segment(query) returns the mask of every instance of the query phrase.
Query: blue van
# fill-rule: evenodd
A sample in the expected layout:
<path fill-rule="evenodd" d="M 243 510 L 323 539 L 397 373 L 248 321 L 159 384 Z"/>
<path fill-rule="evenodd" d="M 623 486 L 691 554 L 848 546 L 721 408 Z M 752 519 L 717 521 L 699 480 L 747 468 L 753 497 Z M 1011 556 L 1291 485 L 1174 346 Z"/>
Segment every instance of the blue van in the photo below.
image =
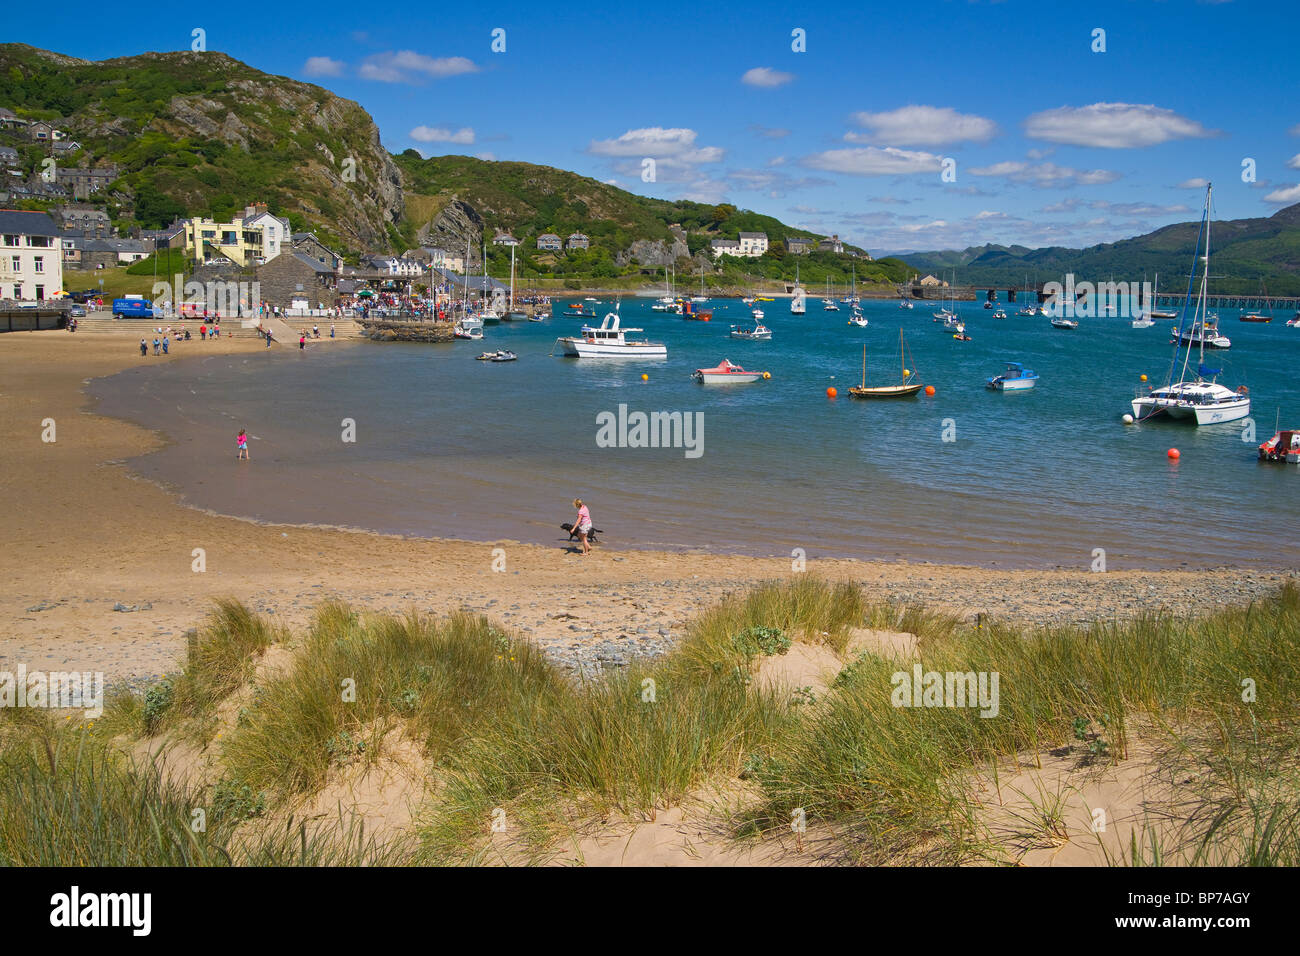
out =
<path fill-rule="evenodd" d="M 151 301 L 140 298 L 118 298 L 113 300 L 112 309 L 113 318 L 121 317 L 144 318 L 153 319 L 154 315 Z"/>

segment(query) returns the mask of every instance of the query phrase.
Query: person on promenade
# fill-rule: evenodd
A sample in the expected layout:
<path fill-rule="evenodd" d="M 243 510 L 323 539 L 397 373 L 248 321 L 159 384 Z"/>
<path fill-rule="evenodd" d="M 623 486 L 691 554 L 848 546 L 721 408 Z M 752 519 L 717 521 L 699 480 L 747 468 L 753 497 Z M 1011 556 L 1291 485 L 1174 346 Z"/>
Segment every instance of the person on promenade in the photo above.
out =
<path fill-rule="evenodd" d="M 299 345 L 301 351 L 305 349 L 305 343 L 306 337 L 305 332 L 300 332 L 300 336 Z"/>
<path fill-rule="evenodd" d="M 319 326 L 315 324 L 313 326 L 313 337 L 319 340 L 320 336 Z"/>
<path fill-rule="evenodd" d="M 251 460 L 249 455 L 248 444 L 248 437 L 245 429 L 241 428 L 237 436 L 237 460 Z"/>
<path fill-rule="evenodd" d="M 266 348 L 269 349 L 273 341 L 273 333 L 269 328 L 265 330 L 266 342 Z"/>
<path fill-rule="evenodd" d="M 156 336 L 153 341 L 153 345 L 154 355 L 161 355 L 160 351 L 161 345 L 160 339 Z"/>
<path fill-rule="evenodd" d="M 200 333 L 201 341 L 205 341 L 207 336 L 207 328 L 206 323 L 201 323 L 199 331 Z"/>
<path fill-rule="evenodd" d="M 581 554 L 590 554 L 590 547 L 588 541 L 588 534 L 592 528 L 592 522 L 588 508 L 580 498 L 575 498 L 572 505 L 578 510 L 574 524 L 574 531 L 578 534 L 581 546 Z"/>
<path fill-rule="evenodd" d="M 331 323 L 330 332 L 330 337 L 331 339 L 335 338 L 335 326 Z"/>
<path fill-rule="evenodd" d="M 140 339 L 140 352 L 142 357 L 147 357 L 148 352 L 148 348 L 147 343 L 145 338 Z"/>
<path fill-rule="evenodd" d="M 169 348 L 169 337 L 165 334 L 162 340 L 162 352 L 164 355 L 168 354 Z"/>

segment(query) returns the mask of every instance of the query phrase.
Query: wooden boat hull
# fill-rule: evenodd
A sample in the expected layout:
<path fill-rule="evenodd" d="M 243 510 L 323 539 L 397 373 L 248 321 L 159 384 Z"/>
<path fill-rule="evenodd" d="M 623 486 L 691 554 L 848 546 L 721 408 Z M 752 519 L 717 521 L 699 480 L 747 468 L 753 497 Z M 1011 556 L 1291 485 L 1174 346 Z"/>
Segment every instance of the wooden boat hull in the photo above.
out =
<path fill-rule="evenodd" d="M 905 385 L 869 387 L 853 386 L 849 390 L 851 397 L 866 399 L 897 398 L 914 396 L 924 387 L 922 383 Z"/>

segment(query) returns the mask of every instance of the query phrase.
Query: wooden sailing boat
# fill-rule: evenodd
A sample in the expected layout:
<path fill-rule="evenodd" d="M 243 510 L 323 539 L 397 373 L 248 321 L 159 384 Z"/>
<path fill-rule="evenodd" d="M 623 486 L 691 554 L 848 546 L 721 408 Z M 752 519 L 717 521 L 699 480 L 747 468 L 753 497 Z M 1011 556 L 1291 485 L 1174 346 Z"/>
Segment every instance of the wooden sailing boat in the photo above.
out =
<path fill-rule="evenodd" d="M 902 328 L 900 328 L 900 363 L 901 383 L 897 385 L 866 386 L 866 345 L 863 346 L 862 385 L 849 388 L 850 395 L 856 398 L 891 398 L 912 396 L 918 393 L 924 386 L 916 372 L 907 368 L 905 356 L 906 350 Z"/>

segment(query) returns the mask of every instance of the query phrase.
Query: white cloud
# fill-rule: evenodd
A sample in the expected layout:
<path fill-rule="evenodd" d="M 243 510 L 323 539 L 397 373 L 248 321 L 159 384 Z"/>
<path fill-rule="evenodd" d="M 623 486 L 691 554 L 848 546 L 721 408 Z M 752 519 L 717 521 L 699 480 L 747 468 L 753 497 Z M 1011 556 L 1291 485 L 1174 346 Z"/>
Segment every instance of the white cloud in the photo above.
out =
<path fill-rule="evenodd" d="M 310 77 L 337 77 L 342 75 L 345 64 L 341 61 L 335 60 L 326 56 L 312 56 L 307 59 L 302 70 L 303 75 Z"/>
<path fill-rule="evenodd" d="M 778 71 L 768 67 L 755 67 L 747 71 L 742 75 L 741 80 L 745 84 L 758 87 L 771 88 L 778 87 L 790 82 L 794 79 L 794 74 Z"/>
<path fill-rule="evenodd" d="M 473 144 L 475 140 L 475 131 L 471 128 L 465 127 L 454 131 L 448 128 L 437 128 L 421 125 L 412 129 L 409 134 L 410 138 L 419 142 L 432 142 L 462 144 Z"/>
<path fill-rule="evenodd" d="M 1300 202 L 1300 184 L 1297 184 L 1275 190 L 1264 197 L 1265 202 L 1280 204 L 1289 204 Z"/>
<path fill-rule="evenodd" d="M 440 78 L 478 72 L 480 68 L 470 59 L 463 57 L 430 57 L 410 50 L 400 51 L 390 51 L 369 56 L 361 63 L 358 73 L 363 78 L 380 82 L 397 83 L 415 83 L 428 78 Z"/>
<path fill-rule="evenodd" d="M 942 157 L 926 152 L 901 150 L 896 148 L 856 147 L 824 151 L 805 157 L 801 162 L 806 166 L 827 171 L 861 175 L 890 175 L 937 172 L 941 169 Z"/>
<path fill-rule="evenodd" d="M 1013 182 L 1024 183 L 1040 187 L 1056 187 L 1076 185 L 1096 185 L 1114 182 L 1120 178 L 1120 173 L 1103 169 L 1081 170 L 1048 162 L 1035 164 L 1019 161 L 1005 161 L 988 166 L 971 168 L 969 172 L 974 176 L 1001 177 Z"/>
<path fill-rule="evenodd" d="M 696 131 L 685 128 L 648 127 L 628 131 L 614 139 L 594 140 L 589 144 L 588 152 L 595 155 L 615 157 L 650 157 L 661 161 L 670 160 L 686 165 L 721 161 L 725 151 L 718 147 L 695 147 Z"/>
<path fill-rule="evenodd" d="M 1120 103 L 1096 103 L 1082 107 L 1062 107 L 1033 114 L 1025 122 L 1026 133 L 1029 137 L 1057 143 L 1106 148 L 1133 148 L 1150 146 L 1172 140 L 1216 135 L 1197 122 L 1157 106 Z"/>
<path fill-rule="evenodd" d="M 1181 181 L 1176 188 L 1199 189 L 1204 189 L 1209 185 L 1209 181 L 1203 178 L 1198 177 Z"/>
<path fill-rule="evenodd" d="M 1300 153 L 1298 153 L 1289 160 L 1286 163 L 1287 168 L 1294 169 L 1300 169 Z"/>
<path fill-rule="evenodd" d="M 867 133 L 849 132 L 844 138 L 851 142 L 880 142 L 909 146 L 934 146 L 966 141 L 975 142 L 986 142 L 996 134 L 997 126 L 992 120 L 972 114 L 962 114 L 950 108 L 919 105 L 910 105 L 892 111 L 884 112 L 855 112 L 852 117 L 854 122 L 867 129 Z"/>

